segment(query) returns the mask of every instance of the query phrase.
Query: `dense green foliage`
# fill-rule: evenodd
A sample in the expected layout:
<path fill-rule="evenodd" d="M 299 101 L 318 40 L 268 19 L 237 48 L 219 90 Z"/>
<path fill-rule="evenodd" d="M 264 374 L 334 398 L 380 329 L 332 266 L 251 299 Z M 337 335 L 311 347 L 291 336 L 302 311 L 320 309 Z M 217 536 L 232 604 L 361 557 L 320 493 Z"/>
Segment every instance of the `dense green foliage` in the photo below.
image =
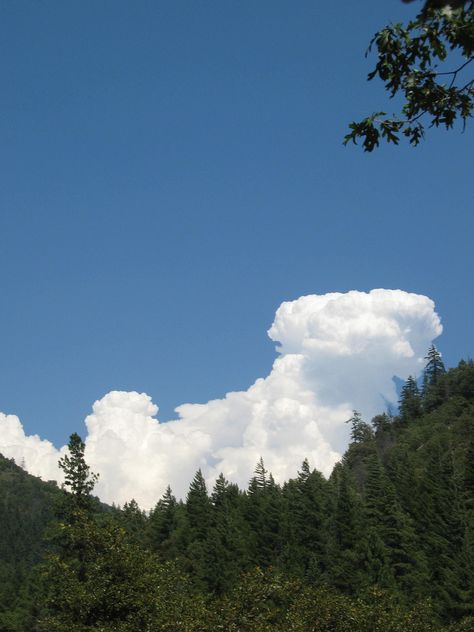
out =
<path fill-rule="evenodd" d="M 369 81 L 379 76 L 391 98 L 397 97 L 396 101 L 400 103 L 401 113 L 388 116 L 386 112 L 378 111 L 358 122 L 352 122 L 344 143 L 362 141 L 364 150 L 370 152 L 379 145 L 381 138 L 398 145 L 401 135 L 405 136 L 414 147 L 423 138 L 426 125 L 451 129 L 457 120 L 461 120 L 464 126 L 472 113 L 474 102 L 474 79 L 468 73 L 469 66 L 474 60 L 474 2 L 451 2 L 455 9 L 444 6 L 448 2 L 427 2 L 421 14 L 404 26 L 398 23 L 388 25 L 376 34 L 370 44 L 368 53 L 375 47 L 377 54 L 377 62 L 375 68 L 368 76 Z"/>
<path fill-rule="evenodd" d="M 379 415 L 368 425 L 355 410 L 351 421 L 351 445 L 328 481 L 304 461 L 296 477 L 280 487 L 260 460 L 245 492 L 220 475 L 211 491 L 198 470 L 184 501 L 177 501 L 169 487 L 149 516 L 132 500 L 121 510 L 104 508 L 90 496 L 95 478 L 84 463 L 82 442 L 76 434 L 71 437 L 69 457 L 62 460 L 69 492 L 38 480 L 5 459 L 0 459 L 1 562 L 0 631 L 132 631 L 139 630 L 181 632 L 249 631 L 306 632 L 422 632 L 474 630 L 474 363 L 462 361 L 457 368 L 446 371 L 434 346 L 428 353 L 422 388 L 410 377 L 402 390 L 399 416 Z"/>
<path fill-rule="evenodd" d="M 31 570 L 41 559 L 44 549 L 43 536 L 47 525 L 54 519 L 56 507 L 62 494 L 55 483 L 46 483 L 28 474 L 20 467 L 0 455 L 0 630 L 27 630 L 30 618 L 35 616 L 32 593 L 34 586 Z"/>

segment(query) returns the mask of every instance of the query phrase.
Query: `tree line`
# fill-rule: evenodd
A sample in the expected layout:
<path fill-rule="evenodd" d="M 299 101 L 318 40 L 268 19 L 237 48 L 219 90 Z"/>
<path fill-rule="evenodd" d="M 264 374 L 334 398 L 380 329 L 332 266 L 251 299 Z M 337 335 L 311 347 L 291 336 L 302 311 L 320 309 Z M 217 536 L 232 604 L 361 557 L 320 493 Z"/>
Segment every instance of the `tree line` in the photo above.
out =
<path fill-rule="evenodd" d="M 328 481 L 304 460 L 296 477 L 279 486 L 260 459 L 245 491 L 220 475 L 210 490 L 200 470 L 194 476 L 185 499 L 178 501 L 169 487 L 150 513 L 143 512 L 133 499 L 121 508 L 104 506 L 92 495 L 95 479 L 84 459 L 84 444 L 78 435 L 71 435 L 68 455 L 60 461 L 67 484 L 47 499 L 47 532 L 30 573 L 17 562 L 19 582 L 14 594 L 3 595 L 0 612 L 0 630 L 79 631 L 94 630 L 245 631 L 341 631 L 388 632 L 474 629 L 474 363 L 465 361 L 447 372 L 434 345 L 429 352 L 421 386 L 410 376 L 401 391 L 399 414 L 382 413 L 367 423 L 356 410 L 351 419 L 351 443 L 341 462 L 336 465 Z M 28 557 L 28 544 L 11 531 L 10 539 L 19 549 L 17 560 Z M 38 529 L 22 536 L 38 538 Z M 15 530 L 15 522 L 10 518 L 9 529 Z"/>

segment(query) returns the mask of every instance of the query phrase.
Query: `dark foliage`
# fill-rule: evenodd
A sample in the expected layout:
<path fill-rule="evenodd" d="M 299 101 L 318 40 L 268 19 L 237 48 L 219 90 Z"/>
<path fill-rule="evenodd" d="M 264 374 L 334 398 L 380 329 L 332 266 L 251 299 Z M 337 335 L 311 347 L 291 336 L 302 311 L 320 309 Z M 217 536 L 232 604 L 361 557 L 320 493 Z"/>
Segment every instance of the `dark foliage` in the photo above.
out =
<path fill-rule="evenodd" d="M 369 45 L 368 54 L 375 48 L 377 55 L 377 62 L 374 69 L 368 76 L 369 81 L 377 77 L 382 80 L 390 97 L 401 102 L 401 112 L 388 117 L 385 111 L 378 111 L 358 122 L 352 122 L 343 144 L 361 141 L 365 151 L 370 152 L 379 146 L 381 138 L 397 145 L 402 135 L 414 146 L 418 145 L 424 136 L 426 126 L 450 129 L 460 120 L 463 126 L 472 115 L 474 100 L 474 79 L 468 74 L 474 60 L 474 3 L 453 1 L 449 3 L 430 0 L 426 3 L 423 12 L 405 26 L 399 23 L 388 25 L 376 34 Z"/>
<path fill-rule="evenodd" d="M 0 631 L 169 630 L 175 632 L 221 631 L 349 632 L 472 631 L 474 627 L 474 365 L 469 360 L 446 372 L 434 347 L 427 356 L 424 392 L 420 394 L 413 378 L 402 392 L 400 416 L 378 415 L 369 427 L 356 412 L 351 420 L 353 433 L 350 447 L 328 481 L 304 461 L 296 478 L 279 487 L 260 459 L 246 492 L 220 476 L 210 494 L 201 472 L 196 473 L 185 502 L 177 501 L 169 488 L 148 516 L 132 500 L 121 510 L 105 510 L 91 495 L 94 479 L 84 461 L 80 438 L 72 440 L 68 458 L 61 461 L 68 474 L 69 493 L 33 477 L 10 461 L 0 458 L 0 557 L 1 561 Z M 48 538 L 42 537 L 49 522 Z"/>

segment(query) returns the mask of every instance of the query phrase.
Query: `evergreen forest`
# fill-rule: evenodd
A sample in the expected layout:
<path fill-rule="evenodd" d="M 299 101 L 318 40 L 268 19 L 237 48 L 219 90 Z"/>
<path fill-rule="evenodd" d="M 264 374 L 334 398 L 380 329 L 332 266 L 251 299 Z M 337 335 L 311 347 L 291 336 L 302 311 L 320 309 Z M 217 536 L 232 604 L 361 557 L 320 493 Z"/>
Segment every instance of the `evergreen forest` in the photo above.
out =
<path fill-rule="evenodd" d="M 0 457 L 0 632 L 168 631 L 173 632 L 474 632 L 474 362 L 465 360 L 447 371 L 434 345 L 428 353 L 422 384 L 410 376 L 401 390 L 398 414 L 382 413 L 367 421 L 355 410 L 350 420 L 351 442 L 341 462 L 337 464 L 328 480 L 304 460 L 294 478 L 280 486 L 260 459 L 245 491 L 220 476 L 209 490 L 200 470 L 196 473 L 184 500 L 178 500 L 169 487 L 151 512 L 144 513 L 133 499 L 121 508 L 104 505 L 93 494 L 96 477 L 84 460 L 84 444 L 77 434 L 71 436 L 68 455 L 59 461 L 66 478 L 64 488 L 31 476 L 11 460 Z"/>

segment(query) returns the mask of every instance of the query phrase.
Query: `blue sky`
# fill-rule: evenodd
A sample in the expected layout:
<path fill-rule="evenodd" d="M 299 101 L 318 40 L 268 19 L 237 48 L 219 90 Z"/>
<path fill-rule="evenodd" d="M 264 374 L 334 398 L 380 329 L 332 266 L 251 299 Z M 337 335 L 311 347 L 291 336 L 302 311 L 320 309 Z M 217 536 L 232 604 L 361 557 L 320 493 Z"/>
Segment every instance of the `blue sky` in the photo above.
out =
<path fill-rule="evenodd" d="M 382 107 L 389 108 L 382 85 L 364 80 L 374 61 L 363 56 L 372 34 L 391 20 L 408 20 L 417 10 L 396 0 L 320 4 L 316 2 L 114 2 L 9 2 L 0 5 L 1 116 L 0 259 L 1 312 L 0 411 L 19 415 L 28 433 L 38 433 L 61 445 L 73 431 L 83 432 L 83 420 L 94 401 L 112 389 L 146 391 L 161 408 L 160 419 L 172 418 L 175 405 L 204 401 L 247 386 L 270 369 L 275 345 L 265 334 L 280 303 L 306 294 L 386 287 L 424 294 L 434 299 L 445 329 L 438 345 L 449 365 L 474 354 L 473 313 L 472 125 L 465 133 L 431 130 L 420 149 L 384 147 L 368 156 L 359 148 L 341 146 L 348 122 Z"/>

